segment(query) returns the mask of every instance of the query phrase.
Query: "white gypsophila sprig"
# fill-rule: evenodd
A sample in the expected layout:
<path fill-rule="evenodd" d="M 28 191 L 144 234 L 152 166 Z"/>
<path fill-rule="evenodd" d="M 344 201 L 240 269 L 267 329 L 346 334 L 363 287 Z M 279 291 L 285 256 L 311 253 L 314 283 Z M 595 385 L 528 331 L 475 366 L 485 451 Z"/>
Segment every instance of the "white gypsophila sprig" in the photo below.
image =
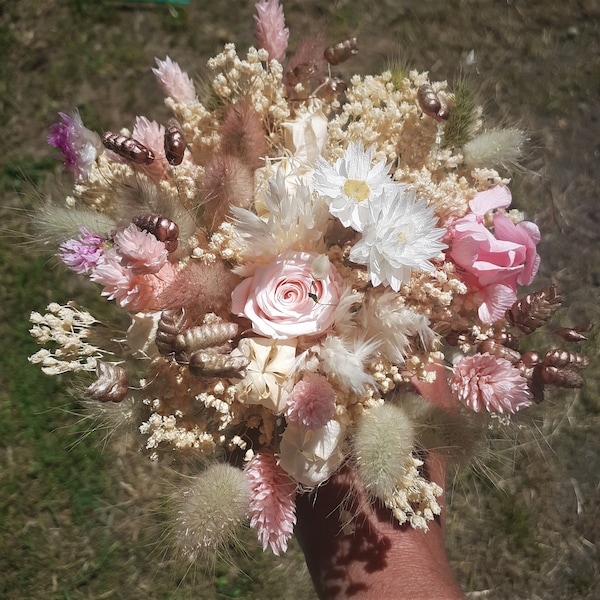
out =
<path fill-rule="evenodd" d="M 67 372 L 96 371 L 97 361 L 103 358 L 106 352 L 86 341 L 91 327 L 98 322 L 90 313 L 75 308 L 71 305 L 63 306 L 57 303 L 51 303 L 46 307 L 47 313 L 43 315 L 35 311 L 31 313 L 30 320 L 34 325 L 30 332 L 39 344 L 53 343 L 57 346 L 52 350 L 43 348 L 28 358 L 31 363 L 40 364 L 43 372 L 49 375 L 55 375 Z"/>
<path fill-rule="evenodd" d="M 395 291 L 399 291 L 401 285 L 409 281 L 412 271 L 431 271 L 435 268 L 429 259 L 437 257 L 446 246 L 441 240 L 445 233 L 445 229 L 435 227 L 437 219 L 434 213 L 434 206 L 428 206 L 424 200 L 416 200 L 414 191 L 401 184 L 385 187 L 382 194 L 369 205 L 368 221 L 363 231 L 363 237 L 351 250 L 349 258 L 355 263 L 366 265 L 373 285 L 388 285 Z"/>
<path fill-rule="evenodd" d="M 332 166 L 321 157 L 317 158 L 314 177 L 314 186 L 317 192 L 327 199 L 330 213 L 339 219 L 345 227 L 351 227 L 357 231 L 362 231 L 365 224 L 369 218 L 369 206 L 383 191 L 388 186 L 393 184 L 389 174 L 389 166 L 383 160 L 372 167 L 373 146 L 364 150 L 362 142 L 351 142 L 342 157 Z"/>

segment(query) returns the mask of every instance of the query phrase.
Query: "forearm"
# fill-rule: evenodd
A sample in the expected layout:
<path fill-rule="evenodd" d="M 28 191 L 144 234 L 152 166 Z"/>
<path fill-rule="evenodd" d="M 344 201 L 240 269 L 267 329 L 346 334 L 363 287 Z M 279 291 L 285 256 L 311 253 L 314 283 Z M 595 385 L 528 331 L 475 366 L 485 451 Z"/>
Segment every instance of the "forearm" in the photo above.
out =
<path fill-rule="evenodd" d="M 350 496 L 349 489 L 356 484 L 349 469 L 344 469 L 316 492 L 316 496 L 308 495 L 297 498 L 297 537 L 304 552 L 309 570 L 319 597 L 330 600 L 355 597 L 365 599 L 456 600 L 464 598 L 451 572 L 445 553 L 443 527 L 441 520 L 432 521 L 428 532 L 398 525 L 389 510 L 370 505 L 362 491 L 355 489 Z M 354 517 L 351 522 L 352 532 L 343 533 L 344 518 L 340 519 L 340 508 Z"/>

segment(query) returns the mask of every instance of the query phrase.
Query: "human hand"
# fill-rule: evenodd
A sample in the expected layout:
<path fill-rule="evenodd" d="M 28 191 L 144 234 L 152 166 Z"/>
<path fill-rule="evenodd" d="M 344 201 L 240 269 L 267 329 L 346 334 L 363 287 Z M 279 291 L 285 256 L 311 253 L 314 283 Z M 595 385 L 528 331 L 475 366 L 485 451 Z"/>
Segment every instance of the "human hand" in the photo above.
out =
<path fill-rule="evenodd" d="M 427 532 L 404 525 L 399 525 L 388 509 L 368 498 L 351 466 L 346 465 L 314 493 L 297 496 L 296 535 L 302 549 L 319 598 L 330 600 L 355 597 L 362 599 L 458 600 L 464 598 L 451 572 L 444 548 L 444 494 L 439 499 L 443 512 L 431 523 Z M 442 367 L 437 366 L 438 376 L 433 384 L 413 381 L 416 391 L 433 403 L 443 408 L 454 406 Z M 427 478 L 444 488 L 447 469 L 447 459 L 439 454 L 430 451 L 425 458 L 424 469 Z M 346 510 L 351 517 L 352 531 L 347 533 L 342 530 Z"/>

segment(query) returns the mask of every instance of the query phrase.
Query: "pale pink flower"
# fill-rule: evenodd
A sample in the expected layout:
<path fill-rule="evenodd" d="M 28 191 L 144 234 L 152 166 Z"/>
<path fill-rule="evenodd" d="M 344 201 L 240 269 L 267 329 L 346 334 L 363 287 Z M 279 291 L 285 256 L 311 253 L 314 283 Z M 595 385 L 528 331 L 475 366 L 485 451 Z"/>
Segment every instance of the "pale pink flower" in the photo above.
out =
<path fill-rule="evenodd" d="M 269 452 L 260 452 L 252 459 L 245 470 L 251 488 L 249 514 L 251 527 L 257 530 L 258 537 L 264 551 L 269 546 L 275 555 L 285 552 L 296 522 L 295 503 L 296 483 L 277 463 L 275 456 Z"/>
<path fill-rule="evenodd" d="M 158 67 L 152 69 L 160 85 L 166 94 L 178 103 L 186 103 L 194 101 L 196 97 L 196 91 L 192 80 L 181 68 L 177 63 L 173 61 L 167 56 L 164 61 L 155 58 Z"/>
<path fill-rule="evenodd" d="M 232 292 L 232 313 L 249 319 L 252 323 L 252 330 L 257 334 L 276 339 L 285 339 L 307 335 L 314 335 L 324 332 L 332 326 L 335 318 L 335 311 L 342 293 L 341 281 L 333 265 L 329 265 L 328 273 L 315 272 L 313 264 L 321 255 L 309 252 L 287 251 L 268 264 L 258 266 L 253 276 L 244 279 Z"/>
<path fill-rule="evenodd" d="M 464 405 L 476 412 L 484 411 L 501 413 L 508 412 L 513 413 L 532 404 L 532 395 L 528 387 L 527 381 L 516 367 L 505 359 L 495 357 L 487 353 L 479 353 L 472 356 L 464 357 L 455 365 L 449 382 L 452 390 Z"/>
<path fill-rule="evenodd" d="M 517 298 L 517 285 L 528 285 L 533 280 L 541 262 L 535 247 L 541 238 L 538 227 L 530 222 L 524 221 L 515 225 L 503 212 L 496 212 L 493 217 L 494 229 L 493 234 L 483 223 L 485 213 L 496 208 L 506 208 L 511 202 L 510 192 L 506 186 L 500 185 L 478 194 L 470 203 L 471 212 L 450 225 L 446 239 L 450 246 L 447 256 L 462 269 L 464 281 L 472 292 L 480 294 L 482 300 L 478 313 L 481 320 L 485 323 L 490 323 L 503 318 L 506 309 L 510 307 Z"/>
<path fill-rule="evenodd" d="M 122 265 L 122 258 L 115 247 L 103 254 L 102 258 L 90 276 L 91 280 L 104 286 L 102 295 L 115 300 L 117 305 L 132 312 L 144 312 L 160 310 L 163 308 L 160 301 L 161 295 L 165 288 L 174 281 L 177 273 L 175 267 L 167 261 L 157 273 L 151 274 L 136 275 L 132 270 Z"/>
<path fill-rule="evenodd" d="M 154 121 L 149 121 L 146 117 L 138 116 L 133 130 L 132 137 L 153 152 L 155 158 L 150 164 L 141 167 L 146 174 L 155 182 L 157 182 L 164 178 L 169 167 L 164 148 L 164 143 L 165 127 Z"/>
<path fill-rule="evenodd" d="M 259 47 L 267 50 L 270 59 L 275 59 L 282 64 L 285 59 L 289 36 L 289 29 L 285 27 L 285 22 L 283 9 L 279 4 L 279 0 L 259 0 L 255 6 L 257 13 L 254 17 L 255 21 L 255 34 Z"/>
<path fill-rule="evenodd" d="M 72 270 L 79 274 L 90 274 L 92 270 L 96 267 L 102 256 L 104 251 L 103 246 L 106 240 L 97 234 L 86 229 L 84 226 L 79 227 L 80 235 L 78 239 L 70 239 L 60 244 L 59 248 L 60 252 L 58 255 L 65 265 Z"/>
<path fill-rule="evenodd" d="M 134 275 L 157 273 L 164 265 L 167 261 L 168 253 L 163 242 L 158 240 L 154 235 L 146 231 L 138 229 L 136 225 L 131 223 L 127 228 L 116 233 L 114 237 L 114 243 L 121 260 L 121 264 L 126 268 L 130 269 Z"/>
<path fill-rule="evenodd" d="M 65 168 L 73 171 L 76 179 L 88 180 L 93 165 L 102 147 L 101 139 L 98 134 L 88 129 L 84 126 L 78 111 L 76 110 L 70 115 L 59 113 L 63 122 L 53 124 L 47 137 L 48 143 L 63 152 Z"/>
<path fill-rule="evenodd" d="M 335 391 L 325 377 L 311 372 L 306 372 L 301 380 L 295 384 L 287 400 L 286 419 L 310 430 L 315 430 L 325 425 L 335 415 Z"/>

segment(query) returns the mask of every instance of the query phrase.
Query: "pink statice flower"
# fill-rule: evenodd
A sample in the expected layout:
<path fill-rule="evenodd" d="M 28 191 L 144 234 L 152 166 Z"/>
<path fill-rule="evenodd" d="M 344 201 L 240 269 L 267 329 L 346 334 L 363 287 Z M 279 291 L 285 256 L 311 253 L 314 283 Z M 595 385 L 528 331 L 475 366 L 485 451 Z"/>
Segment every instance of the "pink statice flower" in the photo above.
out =
<path fill-rule="evenodd" d="M 139 229 L 135 224 L 131 223 L 127 228 L 116 233 L 114 237 L 114 243 L 120 257 L 121 264 L 135 275 L 157 273 L 166 264 L 168 257 L 168 253 L 163 242 L 158 240 L 154 235 L 146 231 Z"/>
<path fill-rule="evenodd" d="M 325 425 L 335 415 L 335 401 L 336 395 L 334 389 L 325 377 L 308 371 L 301 380 L 295 384 L 287 400 L 286 417 L 288 421 L 310 430 L 316 430 Z"/>
<path fill-rule="evenodd" d="M 498 358 L 487 353 L 478 353 L 474 355 L 462 358 L 454 367 L 449 383 L 452 390 L 464 405 L 476 412 L 488 411 L 501 413 L 508 412 L 513 413 L 532 404 L 532 395 L 528 387 L 527 380 L 515 366 L 506 359 Z"/>
<path fill-rule="evenodd" d="M 282 64 L 285 59 L 289 36 L 289 29 L 285 27 L 285 22 L 283 10 L 279 3 L 279 0 L 259 0 L 255 6 L 257 13 L 254 17 L 255 21 L 255 36 L 259 47 L 268 51 L 270 59 L 275 59 Z"/>
<path fill-rule="evenodd" d="M 250 526 L 256 530 L 264 551 L 268 546 L 276 556 L 287 550 L 288 541 L 292 535 L 296 520 L 295 509 L 295 501 L 296 485 L 292 478 L 279 466 L 274 455 L 269 452 L 261 452 L 252 459 L 245 471 L 251 487 L 249 512 Z"/>
<path fill-rule="evenodd" d="M 65 168 L 73 171 L 76 179 L 88 180 L 94 163 L 102 147 L 100 136 L 84 126 L 78 111 L 74 110 L 70 115 L 59 113 L 62 121 L 53 124 L 47 137 L 48 144 L 60 150 L 64 157 Z"/>
<path fill-rule="evenodd" d="M 78 239 L 70 239 L 60 244 L 58 256 L 67 267 L 79 274 L 84 274 L 89 275 L 98 264 L 102 256 L 104 251 L 103 247 L 106 239 L 82 226 L 79 228 L 80 234 Z"/>
<path fill-rule="evenodd" d="M 165 178 L 169 166 L 165 152 L 164 145 L 165 127 L 155 121 L 151 121 L 143 116 L 138 116 L 131 136 L 153 152 L 155 158 L 150 164 L 143 167 L 144 172 L 156 183 Z"/>
<path fill-rule="evenodd" d="M 160 85 L 168 97 L 170 97 L 177 102 L 183 104 L 191 102 L 196 99 L 196 91 L 192 80 L 181 68 L 177 63 L 173 61 L 167 56 L 164 61 L 155 58 L 158 67 L 152 69 Z"/>
<path fill-rule="evenodd" d="M 507 208 L 511 201 L 511 194 L 507 186 L 500 185 L 478 194 L 469 204 L 471 212 L 451 224 L 445 239 L 451 245 L 446 255 L 462 270 L 464 281 L 473 293 L 478 293 L 482 300 L 478 310 L 479 318 L 485 323 L 491 323 L 504 317 L 505 310 L 517 300 L 517 285 L 527 285 L 531 283 L 537 272 L 540 262 L 536 247 L 541 238 L 538 227 L 530 222 L 524 221 L 515 225 L 503 212 L 495 212 L 493 216 L 493 233 L 484 224 L 484 216 L 487 212 L 500 208 Z"/>

